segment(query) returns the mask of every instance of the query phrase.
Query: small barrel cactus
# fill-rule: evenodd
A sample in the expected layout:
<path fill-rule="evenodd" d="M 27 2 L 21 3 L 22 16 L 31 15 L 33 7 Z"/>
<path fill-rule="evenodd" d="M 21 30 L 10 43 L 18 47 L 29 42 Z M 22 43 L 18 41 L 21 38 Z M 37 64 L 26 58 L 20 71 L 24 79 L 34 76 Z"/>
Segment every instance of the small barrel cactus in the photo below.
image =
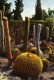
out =
<path fill-rule="evenodd" d="M 23 53 L 22 53 L 17 57 L 13 66 L 13 72 L 19 76 L 25 78 L 29 77 L 33 78 L 37 78 L 35 79 L 39 78 L 43 68 L 43 64 L 41 58 L 34 54 L 27 52 Z"/>
<path fill-rule="evenodd" d="M 36 54 L 37 48 L 36 47 L 32 47 L 30 51 L 32 53 Z M 40 49 L 40 58 L 43 58 L 43 53 Z"/>
<path fill-rule="evenodd" d="M 43 71 L 47 71 L 47 70 L 49 66 L 49 61 L 46 59 L 44 58 L 42 59 L 43 63 Z"/>
<path fill-rule="evenodd" d="M 54 53 L 52 53 L 53 49 L 53 47 L 49 44 L 47 44 L 46 49 L 46 51 L 48 54 L 54 54 Z"/>

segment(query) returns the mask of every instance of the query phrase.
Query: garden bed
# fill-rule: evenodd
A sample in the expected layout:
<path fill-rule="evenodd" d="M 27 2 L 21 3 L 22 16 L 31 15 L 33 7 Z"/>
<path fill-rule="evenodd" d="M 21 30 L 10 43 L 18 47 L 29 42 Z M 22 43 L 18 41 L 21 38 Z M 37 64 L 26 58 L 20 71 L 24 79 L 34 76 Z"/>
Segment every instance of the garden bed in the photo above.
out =
<path fill-rule="evenodd" d="M 8 59 L 4 57 L 0 57 L 0 80 L 23 80 L 23 79 L 19 77 L 13 74 L 13 76 L 11 73 L 13 69 L 11 65 L 11 67 L 7 67 L 8 63 Z M 54 63 L 52 62 L 50 62 L 49 67 L 47 70 L 47 71 L 41 73 L 40 80 L 54 80 Z M 48 58 L 49 55 L 45 53 L 44 54 L 44 58 Z M 24 79 L 24 80 L 28 80 L 26 79 Z M 53 45 L 53 47 L 54 47 L 54 46 Z"/>

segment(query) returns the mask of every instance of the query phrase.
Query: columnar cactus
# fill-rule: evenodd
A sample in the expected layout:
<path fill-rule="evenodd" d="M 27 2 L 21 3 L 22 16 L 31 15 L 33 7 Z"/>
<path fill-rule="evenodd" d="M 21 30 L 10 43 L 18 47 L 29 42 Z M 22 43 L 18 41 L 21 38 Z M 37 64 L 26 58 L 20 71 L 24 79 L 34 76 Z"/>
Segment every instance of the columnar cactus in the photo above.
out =
<path fill-rule="evenodd" d="M 41 29 L 42 25 L 40 24 L 38 24 L 37 33 L 37 38 L 36 39 L 37 43 L 36 41 L 37 51 L 37 55 L 40 56 L 40 40 L 39 42 L 40 38 Z"/>
<path fill-rule="evenodd" d="M 33 26 L 33 36 L 34 46 L 36 46 L 36 28 L 34 24 Z"/>
<path fill-rule="evenodd" d="M 46 41 L 48 41 L 49 37 L 49 27 L 46 27 Z"/>
<path fill-rule="evenodd" d="M 12 59 L 11 48 L 10 41 L 9 34 L 8 21 L 7 17 L 3 17 L 4 30 L 6 43 L 5 42 L 6 48 L 7 55 L 8 57 L 9 63 L 11 66 L 11 57 Z"/>
<path fill-rule="evenodd" d="M 27 17 L 25 18 L 25 22 L 24 33 L 24 51 L 27 51 L 28 40 L 29 34 L 30 23 L 30 19 Z"/>
<path fill-rule="evenodd" d="M 3 18 L 5 10 L 5 6 L 4 5 L 2 12 L 2 18 Z"/>
<path fill-rule="evenodd" d="M 0 11 L 0 53 L 4 53 L 4 49 L 5 51 L 4 46 L 4 28 L 2 18 L 2 11 Z"/>

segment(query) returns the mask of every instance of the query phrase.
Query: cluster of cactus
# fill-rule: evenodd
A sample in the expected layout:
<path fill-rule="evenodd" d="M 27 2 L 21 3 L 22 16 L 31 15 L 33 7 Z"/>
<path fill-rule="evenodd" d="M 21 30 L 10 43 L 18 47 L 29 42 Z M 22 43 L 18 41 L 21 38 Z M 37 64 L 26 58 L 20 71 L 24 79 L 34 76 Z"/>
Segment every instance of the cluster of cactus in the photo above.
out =
<path fill-rule="evenodd" d="M 53 50 L 53 46 L 48 43 L 41 42 L 43 43 L 40 44 L 41 48 L 42 51 L 46 51 L 46 53 L 50 54 L 54 54 Z"/>
<path fill-rule="evenodd" d="M 28 39 L 29 33 L 29 27 L 30 23 L 29 25 L 30 21 L 29 18 L 26 17 L 25 22 L 26 23 L 25 27 L 24 40 L 24 45 L 25 53 L 21 53 L 20 56 L 19 54 L 14 63 L 13 69 L 13 72 L 19 76 L 23 77 L 24 78 L 26 77 L 37 78 L 35 79 L 39 78 L 43 68 L 43 63 L 40 57 L 35 54 L 34 54 L 31 52 L 27 52 Z M 42 56 L 42 52 L 40 51 L 41 56 Z M 35 50 L 36 52 L 36 47 Z M 37 54 L 38 54 L 38 53 L 37 52 Z"/>
<path fill-rule="evenodd" d="M 49 44 L 47 44 L 46 47 L 46 52 L 49 54 L 54 54 L 53 51 L 53 47 Z"/>
<path fill-rule="evenodd" d="M 5 28 L 4 29 L 6 42 L 6 48 L 8 56 L 8 60 L 11 62 L 11 58 L 13 61 L 15 57 L 15 59 L 13 67 L 13 72 L 17 74 L 19 76 L 24 78 L 25 77 L 37 78 L 35 79 L 39 78 L 43 68 L 43 64 L 44 65 L 41 58 L 35 54 L 34 55 L 31 49 L 31 52 L 29 52 L 21 53 L 21 54 L 17 56 L 18 53 L 18 49 L 17 51 L 16 49 L 17 52 L 14 53 L 17 53 L 15 56 L 14 55 L 12 59 L 11 50 L 9 36 L 8 22 L 7 18 L 3 18 L 4 26 Z M 40 55 L 42 58 L 43 55 L 41 49 L 40 51 Z M 27 33 L 27 37 L 25 41 L 29 40 L 28 39 L 28 35 Z M 26 44 L 25 44 L 27 48 L 27 43 L 28 42 L 25 42 Z M 33 49 L 36 51 L 36 48 Z M 25 50 L 27 51 L 26 47 Z M 28 29 L 29 29 L 29 28 L 28 27 Z M 47 61 L 46 60 L 46 62 L 47 62 Z M 45 64 L 46 64 L 46 63 L 45 62 Z"/>
<path fill-rule="evenodd" d="M 43 58 L 43 53 L 40 49 L 40 58 L 42 59 L 43 65 L 43 71 L 46 71 L 48 69 L 49 65 L 49 61 L 45 58 Z M 36 47 L 32 47 L 30 51 L 32 53 L 36 54 L 36 50 L 37 48 Z"/>
<path fill-rule="evenodd" d="M 39 76 L 40 78 L 40 73 L 41 73 L 43 68 L 43 64 L 41 58 L 39 57 L 35 54 L 33 54 L 29 52 L 24 52 L 26 53 L 22 53 L 16 58 L 15 63 L 13 67 L 13 72 L 19 76 L 24 78 L 28 77 L 28 76 L 32 78 L 36 78 L 36 80 Z"/>

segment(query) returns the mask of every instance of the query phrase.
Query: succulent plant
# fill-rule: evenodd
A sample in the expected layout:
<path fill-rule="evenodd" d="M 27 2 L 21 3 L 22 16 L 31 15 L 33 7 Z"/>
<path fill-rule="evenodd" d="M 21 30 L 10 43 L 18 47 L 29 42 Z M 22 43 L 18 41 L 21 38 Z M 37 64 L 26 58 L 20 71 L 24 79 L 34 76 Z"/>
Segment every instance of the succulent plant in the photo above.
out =
<path fill-rule="evenodd" d="M 36 49 L 36 47 L 32 47 L 30 51 L 32 53 L 36 54 L 37 47 Z M 43 53 L 40 49 L 40 58 L 43 58 Z"/>
<path fill-rule="evenodd" d="M 48 41 L 49 37 L 49 27 L 46 27 L 46 41 Z"/>
<path fill-rule="evenodd" d="M 25 19 L 24 33 L 24 51 L 25 51 L 29 50 L 27 48 L 28 42 L 29 32 L 30 24 L 30 20 L 27 16 Z"/>
<path fill-rule="evenodd" d="M 49 44 L 47 44 L 46 48 L 46 52 L 49 54 L 54 54 L 53 51 L 53 47 Z"/>
<path fill-rule="evenodd" d="M 36 78 L 40 77 L 41 71 L 42 73 L 43 65 L 41 58 L 35 54 L 33 54 L 29 52 L 24 52 L 26 53 L 22 53 L 16 58 L 13 68 L 13 72 L 19 76 L 25 78 L 27 77 Z"/>
<path fill-rule="evenodd" d="M 49 66 L 49 61 L 46 59 L 44 58 L 42 59 L 43 63 L 43 71 L 47 71 L 47 70 Z"/>
<path fill-rule="evenodd" d="M 7 17 L 3 17 L 4 30 L 5 38 L 5 42 L 6 40 L 5 44 L 7 55 L 9 62 L 10 65 L 12 65 L 11 59 L 12 57 L 11 50 L 10 39 L 9 34 L 8 21 Z"/>

